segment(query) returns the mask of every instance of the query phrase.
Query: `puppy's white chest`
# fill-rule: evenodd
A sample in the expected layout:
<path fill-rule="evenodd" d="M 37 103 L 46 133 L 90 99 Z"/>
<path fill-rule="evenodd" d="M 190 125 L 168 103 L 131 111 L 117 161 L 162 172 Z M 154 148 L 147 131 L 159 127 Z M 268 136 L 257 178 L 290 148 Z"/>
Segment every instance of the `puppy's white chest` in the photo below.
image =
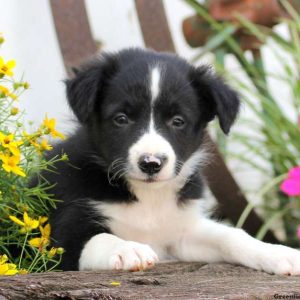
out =
<path fill-rule="evenodd" d="M 166 252 L 168 247 L 177 242 L 188 228 L 199 218 L 199 211 L 196 207 L 198 201 L 193 201 L 186 206 L 178 206 L 176 194 L 172 191 L 164 189 L 154 190 L 146 189 L 136 193 L 139 201 L 129 204 L 123 203 L 115 204 L 103 203 L 96 205 L 101 214 L 109 218 L 108 225 L 113 234 L 125 240 L 149 244 L 159 253 Z"/>

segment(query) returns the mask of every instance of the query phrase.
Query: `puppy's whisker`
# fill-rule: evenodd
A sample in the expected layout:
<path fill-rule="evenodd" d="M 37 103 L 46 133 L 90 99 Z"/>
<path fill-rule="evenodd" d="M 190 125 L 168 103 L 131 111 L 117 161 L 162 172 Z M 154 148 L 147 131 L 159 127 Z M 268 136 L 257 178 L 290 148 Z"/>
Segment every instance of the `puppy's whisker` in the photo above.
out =
<path fill-rule="evenodd" d="M 126 168 L 123 173 L 119 174 L 119 178 L 121 178 L 125 176 L 127 173 L 128 175 L 128 171 Z"/>
<path fill-rule="evenodd" d="M 123 160 L 123 158 L 118 158 L 112 162 L 109 166 L 108 169 L 108 173 L 111 173 L 109 172 L 113 170 L 117 167 L 118 167 L 119 164 L 125 163 Z"/>
<path fill-rule="evenodd" d="M 114 181 L 121 178 L 123 176 L 120 176 L 126 168 L 127 166 L 127 162 L 122 158 L 117 158 L 111 163 L 108 169 L 107 174 L 108 180 L 110 184 L 113 184 L 113 180 Z"/>
<path fill-rule="evenodd" d="M 127 169 L 125 168 L 123 168 L 119 170 L 115 173 L 114 174 L 112 178 L 114 179 L 119 178 L 121 178 L 120 174 L 122 174 L 122 172 L 126 171 L 127 173 Z"/>
<path fill-rule="evenodd" d="M 122 162 L 123 160 L 123 158 L 119 158 L 115 160 L 110 164 L 113 166 L 119 162 Z"/>

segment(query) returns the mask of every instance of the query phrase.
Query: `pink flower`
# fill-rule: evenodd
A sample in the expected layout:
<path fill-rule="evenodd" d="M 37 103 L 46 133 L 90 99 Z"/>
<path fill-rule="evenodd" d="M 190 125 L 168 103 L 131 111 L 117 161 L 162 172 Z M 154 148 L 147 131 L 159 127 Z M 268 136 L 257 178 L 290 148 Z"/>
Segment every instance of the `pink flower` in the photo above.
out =
<path fill-rule="evenodd" d="M 288 178 L 283 181 L 280 187 L 281 191 L 288 195 L 289 196 L 299 196 L 300 194 L 300 166 L 298 166 L 291 169 L 288 174 Z"/>
<path fill-rule="evenodd" d="M 300 240 L 300 225 L 298 225 L 297 230 L 297 236 Z"/>

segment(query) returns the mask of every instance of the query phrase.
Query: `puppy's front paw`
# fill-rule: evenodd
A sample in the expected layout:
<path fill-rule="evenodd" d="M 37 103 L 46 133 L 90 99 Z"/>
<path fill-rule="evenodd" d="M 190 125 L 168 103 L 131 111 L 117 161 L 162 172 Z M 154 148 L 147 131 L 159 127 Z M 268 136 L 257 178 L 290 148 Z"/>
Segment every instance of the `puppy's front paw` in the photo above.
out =
<path fill-rule="evenodd" d="M 300 251 L 285 246 L 279 245 L 269 245 L 267 252 L 264 254 L 264 258 L 261 258 L 261 262 L 260 264 L 262 269 L 267 272 L 276 274 L 281 275 L 300 275 Z"/>
<path fill-rule="evenodd" d="M 156 262 L 158 262 L 158 257 L 151 247 L 147 245 L 135 242 L 129 241 L 124 241 L 117 244 L 115 248 L 113 249 L 112 254 L 109 260 L 109 265 L 110 269 L 121 270 L 126 270 L 135 271 L 144 270 L 153 267 Z"/>

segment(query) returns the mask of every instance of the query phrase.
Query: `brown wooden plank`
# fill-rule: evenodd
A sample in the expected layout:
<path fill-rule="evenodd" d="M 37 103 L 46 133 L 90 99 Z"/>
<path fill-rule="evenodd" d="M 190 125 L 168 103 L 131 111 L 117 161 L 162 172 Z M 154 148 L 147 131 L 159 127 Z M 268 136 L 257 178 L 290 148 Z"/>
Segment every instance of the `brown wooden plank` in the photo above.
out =
<path fill-rule="evenodd" d="M 225 264 L 215 264 L 205 265 L 198 263 L 169 263 L 167 264 L 159 264 L 152 269 L 144 272 L 107 271 L 91 272 L 54 272 L 39 274 L 0 277 L 0 300 L 37 299 L 66 299 L 70 300 L 99 299 L 171 299 L 236 299 L 275 299 L 274 294 L 290 296 L 283 299 L 300 299 L 300 281 L 298 277 L 294 277 L 271 275 L 242 267 Z M 119 282 L 121 286 L 112 286 L 111 282 Z"/>
<path fill-rule="evenodd" d="M 206 137 L 213 156 L 213 163 L 208 165 L 208 166 L 204 171 L 209 187 L 219 203 L 222 213 L 227 217 L 235 224 L 244 210 L 248 203 L 248 202 L 244 195 L 232 176 L 215 144 L 209 136 Z M 162 0 L 135 0 L 137 12 L 146 47 L 151 48 L 157 51 L 164 51 L 175 52 L 175 48 L 168 25 Z M 246 221 L 243 227 L 250 235 L 255 235 L 262 225 L 262 221 L 261 220 L 254 211 L 252 211 Z M 265 236 L 264 240 L 269 242 L 278 243 L 278 241 L 270 230 Z"/>
<path fill-rule="evenodd" d="M 50 0 L 50 3 L 58 40 L 66 69 L 70 75 L 70 72 L 72 67 L 78 66 L 96 53 L 96 45 L 93 39 L 90 28 L 84 0 Z"/>
<path fill-rule="evenodd" d="M 169 28 L 163 4 L 163 2 L 159 0 L 153 0 L 149 1 L 145 0 L 135 0 L 135 3 L 139 21 L 142 31 L 146 47 L 153 49 L 157 51 L 161 51 L 176 52 L 175 48 Z"/>

